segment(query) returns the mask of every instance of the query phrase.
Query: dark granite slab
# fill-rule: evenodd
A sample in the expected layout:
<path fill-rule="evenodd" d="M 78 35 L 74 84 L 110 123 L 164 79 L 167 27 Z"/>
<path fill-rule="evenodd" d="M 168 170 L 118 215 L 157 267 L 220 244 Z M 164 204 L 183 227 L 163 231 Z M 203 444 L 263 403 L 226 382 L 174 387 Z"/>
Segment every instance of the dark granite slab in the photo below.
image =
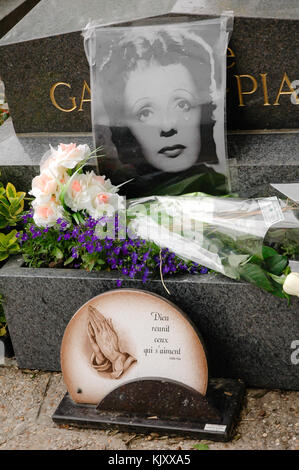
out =
<path fill-rule="evenodd" d="M 291 343 L 299 337 L 299 299 L 293 297 L 290 308 L 286 302 L 245 283 L 233 281 L 220 275 L 210 275 L 194 276 L 188 275 L 164 280 L 172 296 L 167 295 L 159 279 L 150 281 L 145 285 L 139 280 L 124 280 L 123 287 L 146 289 L 169 299 L 180 307 L 192 320 L 203 337 L 208 353 L 210 377 L 218 377 L 241 378 L 250 386 L 299 390 L 299 367 L 291 362 Z M 18 364 L 22 368 L 52 370 L 60 370 L 60 346 L 64 331 L 72 316 L 83 303 L 108 290 L 115 289 L 119 275 L 113 272 L 89 273 L 81 270 L 55 269 L 32 269 L 20 267 L 21 260 L 10 259 L 0 270 L 0 282 L 8 324 Z"/>
<path fill-rule="evenodd" d="M 85 55 L 81 30 L 91 18 L 98 19 L 101 24 L 108 24 L 114 21 L 128 21 L 135 18 L 139 19 L 136 24 L 144 24 L 146 16 L 164 15 L 164 21 L 173 21 L 193 19 L 212 14 L 218 14 L 224 7 L 222 2 L 213 1 L 213 7 L 206 2 L 184 2 L 177 3 L 170 0 L 162 3 L 156 0 L 147 3 L 132 1 L 127 3 L 113 0 L 109 5 L 94 1 L 85 6 L 83 16 L 72 6 L 71 16 L 67 1 L 48 12 L 49 4 L 43 1 L 32 11 L 10 35 L 0 50 L 1 71 L 6 87 L 7 97 L 14 123 L 17 132 L 89 132 L 91 128 L 89 101 L 81 102 L 83 91 L 85 100 L 91 98 L 85 84 L 89 85 L 89 68 Z M 288 83 L 295 81 L 298 76 L 298 63 L 295 51 L 298 49 L 298 6 L 292 10 L 288 2 L 288 8 L 279 1 L 266 2 L 261 9 L 260 2 L 242 2 L 230 1 L 225 3 L 225 7 L 235 9 L 235 21 L 233 34 L 229 45 L 228 60 L 227 124 L 229 129 L 295 129 L 299 127 L 299 106 L 292 103 L 290 93 L 278 96 L 280 89 L 284 92 L 290 91 Z M 64 83 L 55 89 L 54 96 L 57 104 L 63 109 L 72 111 L 65 112 L 57 108 L 50 96 L 50 91 L 56 83 Z M 238 89 L 238 80 L 242 89 L 246 93 L 256 87 L 256 91 L 251 94 L 242 94 L 242 104 Z M 189 10 L 190 16 L 178 14 Z M 21 40 L 26 41 L 13 44 L 8 42 Z M 46 31 L 52 37 L 43 37 Z"/>
<path fill-rule="evenodd" d="M 144 409 L 139 411 L 134 409 L 124 413 L 117 408 L 117 403 L 113 403 L 116 407 L 108 411 L 94 405 L 80 405 L 73 402 L 67 393 L 52 416 L 53 421 L 59 424 L 70 424 L 81 427 L 108 429 L 114 428 L 132 432 L 155 432 L 190 436 L 200 439 L 207 439 L 217 441 L 227 441 L 232 438 L 235 423 L 238 419 L 243 401 L 245 389 L 244 384 L 240 381 L 224 379 L 210 379 L 207 395 L 207 399 L 214 402 L 220 415 L 217 419 L 195 413 L 192 417 L 184 415 L 187 406 L 182 404 L 175 411 L 181 416 L 180 418 L 167 415 L 168 409 L 172 407 L 172 402 L 176 389 L 162 398 L 160 408 L 164 417 L 159 414 L 153 418 L 153 414 L 147 415 Z M 147 396 L 149 402 L 157 401 L 157 395 L 147 394 L 147 385 L 143 379 L 139 396 Z M 188 398 L 188 392 L 182 391 Z M 117 389 L 111 394 L 118 394 Z M 189 401 L 185 399 L 185 403 Z M 135 398 L 138 399 L 135 393 Z"/>

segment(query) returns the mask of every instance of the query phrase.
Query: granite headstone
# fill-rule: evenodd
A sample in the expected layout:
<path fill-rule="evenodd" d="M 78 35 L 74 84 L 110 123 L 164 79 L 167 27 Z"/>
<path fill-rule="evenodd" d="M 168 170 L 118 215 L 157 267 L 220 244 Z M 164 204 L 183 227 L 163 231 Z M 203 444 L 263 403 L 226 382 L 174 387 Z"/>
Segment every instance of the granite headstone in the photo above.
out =
<path fill-rule="evenodd" d="M 112 24 L 142 24 L 188 20 L 200 17 L 218 15 L 223 11 L 223 1 L 205 2 L 167 0 L 163 2 L 156 0 L 147 1 L 121 0 L 109 2 L 92 0 L 87 3 L 77 0 L 66 0 L 62 2 L 42 0 L 0 43 L 1 67 L 9 104 L 17 133 L 46 132 L 87 132 L 91 131 L 89 67 L 85 55 L 81 31 L 91 19 L 103 25 Z M 233 10 L 235 17 L 234 29 L 227 55 L 228 90 L 227 121 L 228 129 L 298 129 L 299 112 L 298 83 L 298 63 L 296 55 L 298 48 L 298 31 L 299 9 L 296 1 L 286 2 L 271 0 L 261 10 L 259 1 L 243 2 L 232 0 L 225 3 L 225 8 Z"/>

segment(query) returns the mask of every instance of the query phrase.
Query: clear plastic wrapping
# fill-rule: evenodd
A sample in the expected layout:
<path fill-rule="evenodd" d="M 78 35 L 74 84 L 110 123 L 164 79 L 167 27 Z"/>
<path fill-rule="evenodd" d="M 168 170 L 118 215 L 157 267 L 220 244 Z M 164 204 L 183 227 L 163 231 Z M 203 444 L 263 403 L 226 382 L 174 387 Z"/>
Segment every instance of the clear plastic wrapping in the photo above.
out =
<path fill-rule="evenodd" d="M 103 145 L 106 157 L 100 161 L 100 170 L 116 184 L 131 180 L 123 189 L 128 197 L 137 197 L 155 194 L 164 195 L 176 195 L 197 191 L 218 195 L 225 194 L 229 188 L 225 133 L 226 59 L 226 52 L 233 21 L 230 13 L 219 18 L 179 23 L 123 27 L 100 27 L 90 23 L 84 32 L 86 52 L 91 70 L 92 118 L 95 146 Z"/>
<path fill-rule="evenodd" d="M 127 214 L 130 221 L 129 232 L 132 237 L 137 236 L 155 243 L 162 248 L 167 248 L 186 260 L 190 260 L 214 270 L 234 279 L 239 279 L 240 266 L 245 264 L 253 256 L 261 258 L 264 238 L 271 227 L 281 226 L 299 228 L 299 222 L 290 208 L 282 201 L 275 197 L 259 199 L 245 199 L 205 197 L 194 195 L 175 197 L 156 196 L 129 201 L 128 205 Z"/>

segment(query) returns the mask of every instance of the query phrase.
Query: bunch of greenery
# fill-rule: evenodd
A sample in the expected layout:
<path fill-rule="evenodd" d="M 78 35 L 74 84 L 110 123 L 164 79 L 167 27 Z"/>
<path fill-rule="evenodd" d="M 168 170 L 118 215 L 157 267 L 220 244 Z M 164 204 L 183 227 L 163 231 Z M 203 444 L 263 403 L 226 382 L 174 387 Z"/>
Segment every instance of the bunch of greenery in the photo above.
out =
<path fill-rule="evenodd" d="M 24 198 L 26 193 L 21 191 L 17 192 L 13 184 L 8 183 L 5 188 L 0 181 L 0 262 L 12 255 L 18 253 L 20 250 L 16 235 L 18 230 L 10 230 L 11 227 L 15 227 L 20 222 L 24 208 Z"/>

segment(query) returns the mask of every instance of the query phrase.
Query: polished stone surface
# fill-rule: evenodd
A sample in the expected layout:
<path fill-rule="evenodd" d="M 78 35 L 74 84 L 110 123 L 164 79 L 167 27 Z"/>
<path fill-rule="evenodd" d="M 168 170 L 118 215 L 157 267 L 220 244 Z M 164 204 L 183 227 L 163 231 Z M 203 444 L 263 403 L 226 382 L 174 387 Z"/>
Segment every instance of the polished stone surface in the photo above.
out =
<path fill-rule="evenodd" d="M 76 426 L 105 429 L 114 428 L 131 432 L 155 432 L 161 434 L 176 434 L 196 437 L 200 439 L 207 439 L 215 441 L 227 441 L 232 438 L 234 426 L 238 420 L 244 397 L 245 388 L 243 383 L 239 380 L 217 379 L 210 379 L 208 399 L 218 405 L 218 417 L 212 416 L 203 409 L 201 417 L 196 412 L 190 417 L 186 410 L 186 405 L 180 404 L 176 411 L 177 415 L 175 417 L 167 412 L 172 408 L 172 399 L 176 402 L 176 395 L 181 393 L 185 394 L 185 401 L 190 401 L 190 392 L 174 386 L 172 392 L 170 387 L 165 397 L 158 397 L 156 389 L 148 390 L 146 382 L 141 380 L 139 394 L 148 395 L 146 401 L 150 403 L 161 399 L 160 405 L 153 414 L 148 415 L 146 407 L 142 410 L 119 411 L 117 404 L 110 411 L 90 405 L 79 405 L 74 403 L 67 393 L 64 397 L 52 417 L 53 421 L 59 424 L 71 424 Z M 118 389 L 111 393 L 117 396 Z M 157 413 L 157 409 L 162 410 L 162 415 Z M 122 392 L 122 400 L 126 395 Z M 196 400 L 195 395 L 191 399 Z M 201 399 L 206 402 L 203 396 Z"/>
<path fill-rule="evenodd" d="M 182 383 L 160 378 L 140 377 L 137 379 L 121 385 L 115 388 L 101 400 L 97 406 L 98 411 L 109 411 L 116 412 L 127 415 L 133 414 L 141 416 L 145 418 L 152 416 L 157 416 L 160 418 L 178 418 L 182 420 L 195 421 L 219 422 L 221 418 L 219 411 L 216 407 L 212 400 L 190 387 Z"/>
<path fill-rule="evenodd" d="M 208 352 L 209 372 L 210 377 L 226 377 L 243 379 L 247 385 L 269 388 L 277 388 L 299 390 L 299 380 L 298 367 L 291 362 L 291 343 L 299 337 L 299 324 L 298 319 L 299 299 L 293 297 L 290 308 L 286 302 L 243 282 L 236 282 L 220 275 L 210 275 L 194 276 L 169 277 L 165 282 L 171 294 L 167 295 L 159 279 L 150 281 L 145 285 L 139 280 L 124 280 L 123 287 L 145 289 L 169 299 L 182 309 L 194 323 L 203 337 Z M 82 304 L 100 293 L 116 288 L 116 280 L 120 277 L 116 272 L 88 273 L 82 270 L 36 269 L 23 268 L 11 258 L 0 271 L 1 290 L 5 299 L 5 309 L 15 352 L 19 366 L 25 368 L 52 370 L 60 370 L 60 346 L 64 331 L 70 319 Z"/>

